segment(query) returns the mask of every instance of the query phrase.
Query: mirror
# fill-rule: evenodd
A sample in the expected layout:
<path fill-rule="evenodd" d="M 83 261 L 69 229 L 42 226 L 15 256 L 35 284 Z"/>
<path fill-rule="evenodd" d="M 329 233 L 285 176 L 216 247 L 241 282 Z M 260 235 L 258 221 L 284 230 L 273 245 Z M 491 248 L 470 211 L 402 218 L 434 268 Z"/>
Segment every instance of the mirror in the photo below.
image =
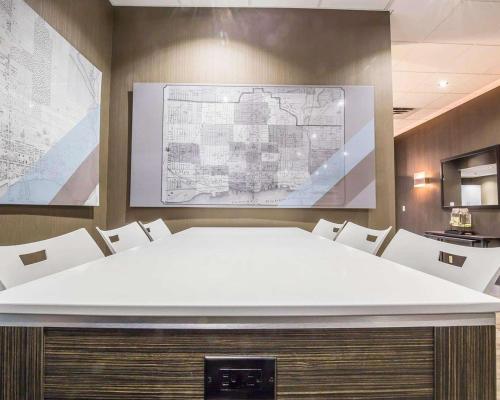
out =
<path fill-rule="evenodd" d="M 442 207 L 499 207 L 499 173 L 500 155 L 499 146 L 495 146 L 447 159 L 441 162 L 442 174 Z"/>

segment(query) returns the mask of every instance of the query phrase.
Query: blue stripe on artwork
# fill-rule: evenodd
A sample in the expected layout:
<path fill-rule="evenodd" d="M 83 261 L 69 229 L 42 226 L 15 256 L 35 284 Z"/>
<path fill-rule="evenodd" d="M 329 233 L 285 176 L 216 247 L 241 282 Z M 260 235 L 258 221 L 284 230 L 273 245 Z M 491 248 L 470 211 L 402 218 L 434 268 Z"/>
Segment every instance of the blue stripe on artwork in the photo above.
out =
<path fill-rule="evenodd" d="M 326 163 L 326 168 L 320 167 L 312 174 L 309 182 L 304 184 L 300 187 L 288 195 L 287 198 L 280 202 L 280 207 L 307 206 L 311 207 L 325 195 L 338 183 L 359 163 L 375 149 L 374 120 L 372 119 L 345 144 L 344 151 L 338 150 Z"/>
<path fill-rule="evenodd" d="M 32 168 L 15 183 L 9 189 L 0 199 L 1 204 L 49 204 L 68 180 L 99 143 L 100 121 L 100 108 L 98 106 L 91 109 L 87 115 L 73 128 L 54 145 L 49 150 Z"/>

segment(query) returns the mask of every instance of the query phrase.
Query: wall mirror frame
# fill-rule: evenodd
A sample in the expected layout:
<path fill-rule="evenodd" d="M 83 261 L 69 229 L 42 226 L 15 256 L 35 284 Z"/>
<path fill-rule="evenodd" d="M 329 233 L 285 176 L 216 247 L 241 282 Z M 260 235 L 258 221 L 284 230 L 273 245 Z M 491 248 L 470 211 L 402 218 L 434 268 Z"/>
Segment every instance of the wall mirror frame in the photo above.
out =
<path fill-rule="evenodd" d="M 441 205 L 443 209 L 448 209 L 464 207 L 471 209 L 500 209 L 500 144 L 458 155 L 441 160 Z M 466 201 L 462 198 L 467 195 Z"/>

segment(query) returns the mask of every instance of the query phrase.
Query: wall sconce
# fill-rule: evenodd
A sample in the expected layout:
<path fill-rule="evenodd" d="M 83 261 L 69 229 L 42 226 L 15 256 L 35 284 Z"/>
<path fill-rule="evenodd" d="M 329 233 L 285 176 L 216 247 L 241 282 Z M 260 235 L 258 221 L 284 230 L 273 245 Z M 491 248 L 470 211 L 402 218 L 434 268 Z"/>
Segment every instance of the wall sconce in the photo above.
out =
<path fill-rule="evenodd" d="M 427 179 L 425 171 L 420 171 L 422 172 L 418 172 L 414 173 L 414 187 L 416 188 L 421 187 L 425 187 L 425 186 L 428 182 L 428 177 Z"/>

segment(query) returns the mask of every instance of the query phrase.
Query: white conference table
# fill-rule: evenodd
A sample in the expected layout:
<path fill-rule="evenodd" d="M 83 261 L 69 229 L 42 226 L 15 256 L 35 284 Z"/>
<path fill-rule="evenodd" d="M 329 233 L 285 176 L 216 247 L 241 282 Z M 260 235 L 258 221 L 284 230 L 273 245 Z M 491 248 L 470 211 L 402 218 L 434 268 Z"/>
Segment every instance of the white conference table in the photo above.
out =
<path fill-rule="evenodd" d="M 192 228 L 165 239 L 27 283 L 0 293 L 0 325 L 131 327 L 160 326 L 168 328 L 211 327 L 259 328 L 292 327 L 341 327 L 490 325 L 494 323 L 494 313 L 500 311 L 500 300 L 326 239 L 297 228 Z"/>

